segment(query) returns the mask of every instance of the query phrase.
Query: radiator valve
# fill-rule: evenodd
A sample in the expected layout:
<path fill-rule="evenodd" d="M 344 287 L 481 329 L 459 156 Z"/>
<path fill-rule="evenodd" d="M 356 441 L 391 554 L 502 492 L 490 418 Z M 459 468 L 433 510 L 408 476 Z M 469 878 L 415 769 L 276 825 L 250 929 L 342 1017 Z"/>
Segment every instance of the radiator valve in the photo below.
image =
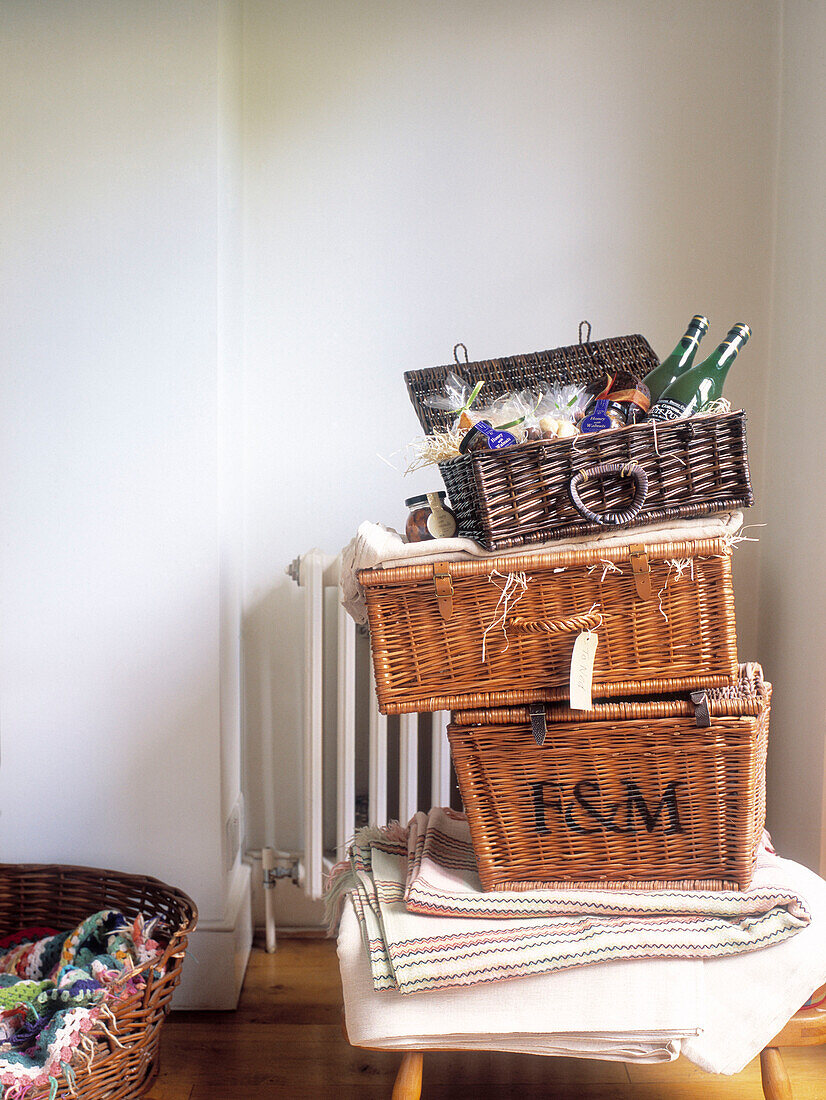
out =
<path fill-rule="evenodd" d="M 265 889 L 274 889 L 280 879 L 290 879 L 294 885 L 299 886 L 301 878 L 301 869 L 298 857 L 290 854 L 277 852 L 271 848 L 263 848 L 262 856 L 263 885 Z"/>

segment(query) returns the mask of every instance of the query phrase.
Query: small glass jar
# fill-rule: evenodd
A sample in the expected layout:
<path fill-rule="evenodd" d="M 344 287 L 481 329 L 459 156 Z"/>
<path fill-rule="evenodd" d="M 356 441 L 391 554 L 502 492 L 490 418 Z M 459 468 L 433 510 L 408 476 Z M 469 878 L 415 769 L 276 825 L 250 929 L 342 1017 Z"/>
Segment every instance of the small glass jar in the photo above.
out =
<path fill-rule="evenodd" d="M 597 401 L 601 398 L 607 401 L 605 412 L 614 427 L 622 427 L 639 422 L 645 418 L 650 407 L 650 391 L 641 378 L 626 370 L 620 370 L 611 375 L 606 375 L 607 384 L 592 387 L 592 397 L 586 408 L 586 414 L 593 412 Z"/>
<path fill-rule="evenodd" d="M 456 535 L 458 526 L 455 514 L 445 505 L 446 492 L 439 492 L 410 497 L 404 503 L 409 510 L 405 528 L 406 538 L 409 543 L 420 542 L 440 538 L 450 538 Z"/>

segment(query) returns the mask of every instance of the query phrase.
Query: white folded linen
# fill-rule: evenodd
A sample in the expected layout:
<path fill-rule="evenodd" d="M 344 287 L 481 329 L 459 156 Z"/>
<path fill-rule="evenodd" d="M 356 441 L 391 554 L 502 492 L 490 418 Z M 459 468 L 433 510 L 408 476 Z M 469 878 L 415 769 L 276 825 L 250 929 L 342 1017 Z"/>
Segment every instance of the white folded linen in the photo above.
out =
<path fill-rule="evenodd" d="M 791 1017 L 826 980 L 826 882 L 809 869 L 792 861 L 778 858 L 773 869 L 773 883 L 806 898 L 811 921 L 793 937 L 768 949 L 751 954 L 711 960 L 703 962 L 705 993 L 702 1034 L 684 1043 L 683 1052 L 690 1061 L 711 1072 L 730 1074 L 739 1072 L 781 1029 Z M 660 980 L 667 980 L 665 969 Z"/>
<path fill-rule="evenodd" d="M 680 1051 L 694 1064 L 711 1073 L 733 1074 L 742 1070 L 777 1033 L 813 992 L 826 981 L 826 882 L 802 865 L 778 858 L 774 880 L 789 891 L 805 896 L 812 917 L 808 926 L 784 942 L 764 950 L 714 960 L 652 959 L 598 963 L 582 968 L 532 975 L 504 982 L 439 990 L 406 997 L 395 990 L 375 991 L 358 920 L 348 902 L 342 916 L 338 944 L 348 1035 L 354 1045 L 396 1050 L 483 1049 L 568 1055 L 628 1061 L 669 1061 Z"/>
<path fill-rule="evenodd" d="M 343 912 L 337 941 L 349 1041 L 357 1046 L 394 1050 L 479 1049 L 642 1062 L 664 1062 L 676 1058 L 683 1040 L 697 1033 L 702 1010 L 702 973 L 700 962 L 679 959 L 670 964 L 668 987 L 657 981 L 653 962 L 600 964 L 581 970 L 529 976 L 516 981 L 435 991 L 411 997 L 390 989 L 376 993 L 356 914 L 348 902 Z"/>
<path fill-rule="evenodd" d="M 667 542 L 736 536 L 742 525 L 744 514 L 740 511 L 729 511 L 683 521 L 667 521 L 629 529 L 608 528 L 594 533 L 496 552 L 487 551 L 473 540 L 466 538 L 440 539 L 408 544 L 398 532 L 381 524 L 368 522 L 361 523 L 356 535 L 341 552 L 341 603 L 356 622 L 361 624 L 367 621 L 366 600 L 357 576 L 360 569 L 391 568 L 407 565 L 486 558 L 491 559 L 512 557 L 520 554 L 559 551 L 597 546 L 612 549 L 639 542 L 652 546 Z"/>

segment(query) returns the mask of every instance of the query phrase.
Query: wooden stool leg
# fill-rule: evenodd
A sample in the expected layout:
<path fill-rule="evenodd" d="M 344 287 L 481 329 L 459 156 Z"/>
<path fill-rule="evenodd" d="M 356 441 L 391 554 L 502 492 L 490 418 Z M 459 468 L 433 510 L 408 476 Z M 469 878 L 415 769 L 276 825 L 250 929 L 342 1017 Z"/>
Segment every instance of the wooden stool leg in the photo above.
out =
<path fill-rule="evenodd" d="M 762 1050 L 760 1057 L 762 1086 L 765 1100 L 793 1100 L 790 1081 L 781 1057 L 780 1049 L 773 1047 L 767 1047 Z"/>
<path fill-rule="evenodd" d="M 396 1077 L 391 1100 L 420 1100 L 422 1084 L 423 1062 L 423 1054 L 419 1052 L 410 1052 L 405 1054 Z"/>

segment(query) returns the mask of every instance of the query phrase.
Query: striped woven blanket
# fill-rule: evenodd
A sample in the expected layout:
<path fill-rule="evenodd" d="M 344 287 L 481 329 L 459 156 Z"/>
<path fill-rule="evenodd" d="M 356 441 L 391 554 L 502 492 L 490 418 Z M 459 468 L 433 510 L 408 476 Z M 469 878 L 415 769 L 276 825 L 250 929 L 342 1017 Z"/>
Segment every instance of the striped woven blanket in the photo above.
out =
<path fill-rule="evenodd" d="M 466 818 L 449 810 L 435 809 L 415 815 L 407 827 L 394 823 L 382 829 L 362 828 L 349 847 L 347 858 L 333 870 L 327 894 L 328 913 L 333 927 L 347 895 L 358 916 L 376 990 L 393 989 L 406 993 L 482 983 L 619 959 L 662 958 L 715 958 L 761 949 L 788 939 L 811 921 L 804 899 L 772 881 L 778 860 L 765 837 L 752 886 L 745 892 L 663 891 L 581 889 L 483 893 L 478 876 Z"/>

